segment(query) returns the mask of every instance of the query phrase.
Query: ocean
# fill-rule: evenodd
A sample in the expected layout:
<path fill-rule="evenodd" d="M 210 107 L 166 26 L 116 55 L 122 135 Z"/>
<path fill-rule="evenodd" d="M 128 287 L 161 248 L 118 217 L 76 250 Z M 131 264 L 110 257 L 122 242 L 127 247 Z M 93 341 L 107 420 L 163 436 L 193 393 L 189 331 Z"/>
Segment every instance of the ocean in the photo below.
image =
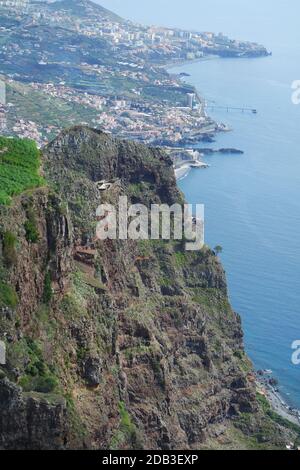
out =
<path fill-rule="evenodd" d="M 229 124 L 233 132 L 217 134 L 215 144 L 201 144 L 200 147 L 233 147 L 245 151 L 244 155 L 226 155 L 216 154 L 203 158 L 210 166 L 208 170 L 194 169 L 179 183 L 189 203 L 205 203 L 206 241 L 211 247 L 222 245 L 223 249 L 222 260 L 226 270 L 231 301 L 235 310 L 241 314 L 245 333 L 245 345 L 256 369 L 271 369 L 279 382 L 279 390 L 290 405 L 300 408 L 300 366 L 292 363 L 292 343 L 300 338 L 300 119 L 300 106 L 293 105 L 291 83 L 300 77 L 300 51 L 293 47 L 277 46 L 270 57 L 255 59 L 212 59 L 173 68 L 172 72 L 187 72 L 191 76 L 184 80 L 195 85 L 200 93 L 211 105 L 256 108 L 259 113 L 207 109 L 209 113 L 215 120 Z"/>
<path fill-rule="evenodd" d="M 195 203 L 204 203 L 206 207 L 206 240 L 212 247 L 220 243 L 224 249 L 222 260 L 226 269 L 231 300 L 234 307 L 242 316 L 247 350 L 257 369 L 271 369 L 280 381 L 280 391 L 290 403 L 300 408 L 300 366 L 293 365 L 291 343 L 300 339 L 300 133 L 300 107 L 291 103 L 291 85 L 294 80 L 300 80 L 300 0 L 210 0 L 188 0 L 183 4 L 181 0 L 153 0 L 147 3 L 136 0 L 96 0 L 132 21 L 204 31 L 223 32 L 233 38 L 260 42 L 273 52 L 273 56 L 260 59 L 219 59 L 184 65 L 176 70 L 191 74 L 187 80 L 196 86 L 202 96 L 220 106 L 246 106 L 257 108 L 258 114 L 209 110 L 211 116 L 232 126 L 234 132 L 217 135 L 217 142 L 211 147 L 236 147 L 245 151 L 245 155 L 217 155 L 205 158 L 211 166 L 208 170 L 194 169 L 180 184 L 188 200 Z"/>

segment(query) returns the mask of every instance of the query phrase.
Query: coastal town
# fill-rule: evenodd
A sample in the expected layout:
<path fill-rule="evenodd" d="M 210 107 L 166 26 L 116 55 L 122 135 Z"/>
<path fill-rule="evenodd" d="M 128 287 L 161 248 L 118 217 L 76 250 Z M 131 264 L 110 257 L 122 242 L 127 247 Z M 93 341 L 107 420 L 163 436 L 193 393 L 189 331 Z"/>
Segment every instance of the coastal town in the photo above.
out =
<path fill-rule="evenodd" d="M 148 27 L 127 21 L 87 0 L 76 2 L 72 0 L 40 2 L 25 0 L 1 0 L 0 38 L 1 38 L 0 56 L 1 62 L 0 79 L 6 86 L 6 101 L 0 105 L 0 128 L 3 133 L 36 140 L 41 148 L 64 127 L 81 124 L 99 128 L 107 132 L 153 145 L 176 148 L 204 141 L 211 141 L 216 132 L 228 130 L 225 125 L 214 123 L 206 113 L 205 104 L 194 88 L 183 81 L 185 74 L 179 76 L 168 72 L 166 67 L 174 64 L 214 57 L 255 57 L 269 54 L 264 47 L 254 43 L 232 40 L 221 33 L 195 32 L 154 26 Z M 34 83 L 29 78 L 31 69 L 36 70 Z"/>
<path fill-rule="evenodd" d="M 165 193 L 166 183 L 170 180 L 170 194 L 174 189 L 174 173 L 177 180 L 185 178 L 192 169 L 202 170 L 209 167 L 205 157 L 213 155 L 243 155 L 244 151 L 236 148 L 217 148 L 216 133 L 232 131 L 225 123 L 217 122 L 209 115 L 210 105 L 189 82 L 189 74 L 184 71 L 184 65 L 198 60 L 204 68 L 206 61 L 263 57 L 270 54 L 265 47 L 255 43 L 230 38 L 221 32 L 191 31 L 168 27 L 143 25 L 124 19 L 89 0 L 0 0 L 0 131 L 2 142 L 0 152 L 4 164 L 11 170 L 15 156 L 7 155 L 14 137 L 35 141 L 15 140 L 26 148 L 20 158 L 23 165 L 27 145 L 33 145 L 38 163 L 34 169 L 43 210 L 50 185 L 46 177 L 53 182 L 47 208 L 45 246 L 56 239 L 50 229 L 52 224 L 71 238 L 70 226 L 74 222 L 74 247 L 70 248 L 70 258 L 77 270 L 61 307 L 70 317 L 76 309 L 75 280 L 80 288 L 78 303 L 95 294 L 95 304 L 104 298 L 103 317 L 110 321 L 106 308 L 106 293 L 112 290 L 105 263 L 100 266 L 100 257 L 105 251 L 98 252 L 92 231 L 87 233 L 85 219 L 82 233 L 76 225 L 79 214 L 86 212 L 83 192 L 85 177 L 80 166 L 90 166 L 91 172 L 87 179 L 87 192 L 96 200 L 112 198 L 127 190 L 136 200 L 145 188 L 153 201 L 152 182 L 160 178 L 159 192 Z M 195 446 L 207 425 L 212 428 L 208 438 L 226 446 L 239 439 L 243 440 L 240 445 L 261 448 L 274 446 L 285 431 L 279 445 L 289 451 L 300 451 L 300 411 L 293 402 L 292 397 L 270 369 L 254 370 L 245 353 L 239 317 L 228 306 L 225 280 L 218 257 L 223 249 L 219 244 L 212 250 L 206 249 L 190 263 L 179 242 L 164 253 L 160 243 L 148 250 L 142 243 L 133 251 L 134 267 L 125 265 L 119 275 L 126 280 L 126 300 L 134 297 L 130 314 L 136 323 L 126 325 L 120 341 L 122 353 L 113 367 L 107 358 L 108 372 L 104 386 L 117 379 L 121 401 L 116 402 L 116 416 L 120 415 L 119 436 L 123 426 L 135 445 L 135 427 L 124 404 L 127 399 L 129 366 L 140 359 L 142 365 L 151 364 L 147 387 L 154 376 L 159 398 L 152 409 L 159 408 L 163 395 L 166 413 L 162 418 L 148 413 L 156 432 L 158 420 L 163 431 L 165 416 L 173 418 L 171 393 L 177 398 L 179 388 L 169 389 L 169 383 L 181 384 L 185 426 L 190 432 L 186 442 Z M 93 350 L 78 329 L 79 318 L 71 321 L 61 315 L 72 336 L 72 351 L 67 355 L 64 364 L 77 385 L 74 395 L 81 407 L 101 389 L 102 363 L 96 361 L 102 352 L 86 357 Z M 164 294 L 154 316 L 161 314 L 170 330 L 170 345 L 182 330 L 183 358 L 193 362 L 181 362 L 172 350 L 165 367 L 163 355 L 156 356 L 156 343 L 168 343 L 159 336 L 152 351 L 151 335 L 145 325 L 139 325 L 140 315 L 144 320 L 144 310 L 136 310 L 140 297 L 144 302 L 149 282 L 149 296 Z M 6 322 L 11 316 L 17 329 L 16 342 L 24 340 L 29 359 L 20 363 L 32 383 L 41 371 L 48 373 L 37 345 L 18 331 L 23 325 L 14 319 L 8 308 L 2 307 Z M 31 202 L 32 180 L 22 202 L 24 215 L 17 233 L 26 236 L 20 248 L 36 249 L 38 236 L 34 214 L 38 201 Z M 44 302 L 33 329 L 52 318 L 52 295 L 61 295 L 56 278 L 50 278 L 52 266 L 48 260 L 41 268 L 46 274 L 37 302 Z M 217 109 L 251 112 L 254 119 L 259 109 L 230 107 L 230 98 L 228 104 L 211 102 Z M 15 182 L 15 177 L 26 173 L 22 166 L 18 173 L 9 172 L 3 164 L 3 181 Z M 0 234 L 1 245 L 18 243 L 5 227 Z M 127 329 L 136 331 L 137 346 L 127 348 Z M 97 323 L 94 304 L 78 315 L 88 317 L 91 308 L 91 325 Z M 56 189 L 72 187 L 64 205 L 59 207 L 61 195 Z M 162 153 L 133 144 L 127 140 L 162 148 L 164 158 L 155 158 Z M 159 178 L 155 168 L 165 161 L 169 177 Z M 174 362 L 181 372 L 165 379 L 165 370 Z M 28 389 L 35 401 L 36 393 L 51 394 L 56 386 L 53 379 L 53 389 Z M 6 343 L 0 341 L 0 365 L 6 365 Z M 169 279 L 182 270 L 177 289 L 169 285 Z M 25 391 L 26 383 L 16 367 L 16 383 Z M 144 390 L 134 403 L 152 402 Z M 9 203 L 19 191 L 1 202 L 7 214 L 10 210 Z M 131 159 L 134 163 L 126 186 L 124 175 Z M 176 436 L 184 432 L 179 409 Z M 99 155 L 109 161 L 96 173 Z M 159 274 L 156 284 L 147 273 L 155 268 Z M 138 149 L 145 149 L 148 154 L 137 163 Z M 117 141 L 121 147 L 114 154 L 107 152 Z M 232 200 L 240 202 L 241 190 L 232 193 Z M 104 331 L 110 344 L 115 330 Z M 184 372 L 191 369 L 194 375 L 189 383 Z M 172 448 L 168 436 L 159 445 Z M 109 244 L 107 253 L 108 265 L 114 249 Z M 66 131 L 64 141 L 58 135 L 64 128 L 73 128 Z M 116 326 L 126 312 L 116 313 Z M 109 166 L 118 168 L 119 173 L 113 176 Z M 190 318 L 198 320 L 200 331 L 196 338 L 197 325 Z M 112 410 L 109 402 L 105 426 Z M 30 359 L 36 356 L 38 360 L 31 368 Z M 74 397 L 67 394 L 73 411 Z M 15 249 L 11 249 L 13 257 L 9 270 L 15 261 Z M 76 220 L 66 218 L 73 210 Z M 226 434 L 225 417 L 231 426 Z M 182 316 L 187 316 L 188 323 L 180 323 Z M 258 412 L 263 424 L 253 418 Z M 217 411 L 212 414 L 203 415 L 211 408 Z M 194 428 L 202 430 L 195 439 Z M 254 170 L 248 164 L 244 174 Z M 53 365 L 48 378 L 57 371 Z M 34 278 L 43 274 L 34 269 Z M 15 338 L 5 336 L 10 345 Z M 249 149 L 245 146 L 245 156 L 249 157 Z M 206 383 L 202 376 L 214 379 Z M 133 276 L 125 278 L 126 270 Z M 67 139 L 69 149 L 65 156 Z"/>

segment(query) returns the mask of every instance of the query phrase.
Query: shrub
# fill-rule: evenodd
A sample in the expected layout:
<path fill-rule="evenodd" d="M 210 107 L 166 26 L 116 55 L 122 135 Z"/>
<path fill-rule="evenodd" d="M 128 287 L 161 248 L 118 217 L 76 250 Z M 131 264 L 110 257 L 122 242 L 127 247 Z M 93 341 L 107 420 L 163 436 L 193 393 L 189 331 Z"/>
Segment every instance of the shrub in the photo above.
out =
<path fill-rule="evenodd" d="M 46 304 L 50 303 L 53 293 L 52 289 L 51 276 L 49 272 L 47 272 L 45 278 L 44 283 L 43 302 Z"/>
<path fill-rule="evenodd" d="M 6 283 L 0 282 L 0 306 L 5 306 L 15 308 L 18 304 L 18 297 L 14 289 Z"/>
<path fill-rule="evenodd" d="M 7 267 L 10 267 L 16 264 L 17 258 L 16 245 L 17 241 L 16 236 L 12 233 L 8 231 L 4 233 L 3 238 L 3 252 L 4 262 Z"/>
<path fill-rule="evenodd" d="M 27 212 L 27 219 L 29 219 L 25 222 L 24 226 L 26 233 L 26 240 L 30 243 L 37 243 L 39 239 L 39 235 L 37 225 L 36 219 L 32 208 L 29 208 Z"/>
<path fill-rule="evenodd" d="M 6 205 L 10 203 L 12 197 L 21 193 L 28 189 L 36 188 L 44 183 L 44 179 L 39 176 L 40 160 L 40 152 L 33 141 L 26 139 L 11 139 L 3 137 L 0 137 L 0 148 L 2 152 L 0 155 L 0 185 L 1 189 L 0 194 L 0 204 Z"/>
<path fill-rule="evenodd" d="M 126 409 L 124 402 L 119 402 L 120 423 L 119 428 L 115 431 L 110 444 L 110 450 L 117 450 L 123 448 L 128 445 L 133 449 L 142 449 L 143 447 L 142 440 L 138 430 L 132 420 L 130 415 Z"/>
<path fill-rule="evenodd" d="M 223 250 L 222 246 L 218 245 L 214 248 L 214 252 L 215 252 L 217 256 L 221 254 L 223 251 Z"/>
<path fill-rule="evenodd" d="M 51 376 L 48 376 L 44 377 L 39 377 L 35 385 L 35 391 L 42 393 L 49 393 L 53 391 L 56 387 L 58 383 L 56 378 L 55 378 Z"/>
<path fill-rule="evenodd" d="M 35 391 L 41 393 L 49 393 L 54 391 L 58 384 L 58 382 L 56 378 L 50 375 L 42 376 L 36 376 L 34 377 L 30 375 L 25 375 L 20 379 L 19 384 L 25 392 Z"/>
<path fill-rule="evenodd" d="M 58 385 L 58 381 L 50 367 L 45 363 L 42 352 L 41 348 L 37 342 L 30 338 L 26 338 L 27 350 L 29 362 L 25 370 L 25 375 L 21 377 L 19 383 L 23 390 L 27 392 L 33 391 L 43 393 L 49 393 L 53 391 Z"/>

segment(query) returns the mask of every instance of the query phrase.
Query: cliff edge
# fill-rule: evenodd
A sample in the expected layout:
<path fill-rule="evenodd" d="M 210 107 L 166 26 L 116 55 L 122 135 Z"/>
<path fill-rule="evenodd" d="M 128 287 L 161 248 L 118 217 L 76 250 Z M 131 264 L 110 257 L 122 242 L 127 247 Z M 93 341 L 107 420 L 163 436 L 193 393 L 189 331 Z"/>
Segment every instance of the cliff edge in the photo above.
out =
<path fill-rule="evenodd" d="M 208 247 L 196 252 L 186 252 L 182 241 L 95 241 L 96 209 L 100 202 L 115 204 L 120 195 L 127 195 L 130 202 L 146 204 L 183 202 L 183 196 L 177 188 L 171 161 L 162 151 L 131 142 L 120 141 L 101 132 L 83 127 L 76 127 L 63 132 L 43 150 L 41 161 L 45 185 L 14 195 L 10 204 L 0 206 L 0 338 L 6 344 L 6 364 L 0 367 L 0 448 L 5 449 L 133 449 L 224 449 L 283 448 L 288 440 L 295 439 L 295 431 L 270 419 L 262 397 L 258 398 L 252 366 L 244 351 L 240 317 L 233 311 L 228 301 L 225 275 L 219 260 Z M 98 183 L 103 180 L 116 182 L 106 191 L 100 191 Z"/>

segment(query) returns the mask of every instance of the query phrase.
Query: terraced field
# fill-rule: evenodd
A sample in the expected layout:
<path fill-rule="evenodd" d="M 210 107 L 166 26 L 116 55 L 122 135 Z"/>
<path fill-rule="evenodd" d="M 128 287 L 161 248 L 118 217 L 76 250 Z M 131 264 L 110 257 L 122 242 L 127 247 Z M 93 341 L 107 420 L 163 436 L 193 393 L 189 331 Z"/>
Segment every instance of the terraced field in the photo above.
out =
<path fill-rule="evenodd" d="M 0 204 L 5 205 L 9 204 L 12 197 L 19 194 L 28 189 L 31 189 L 42 185 L 44 181 L 39 173 L 40 165 L 40 153 L 34 142 L 26 139 L 13 139 L 2 137 L 0 137 Z"/>

